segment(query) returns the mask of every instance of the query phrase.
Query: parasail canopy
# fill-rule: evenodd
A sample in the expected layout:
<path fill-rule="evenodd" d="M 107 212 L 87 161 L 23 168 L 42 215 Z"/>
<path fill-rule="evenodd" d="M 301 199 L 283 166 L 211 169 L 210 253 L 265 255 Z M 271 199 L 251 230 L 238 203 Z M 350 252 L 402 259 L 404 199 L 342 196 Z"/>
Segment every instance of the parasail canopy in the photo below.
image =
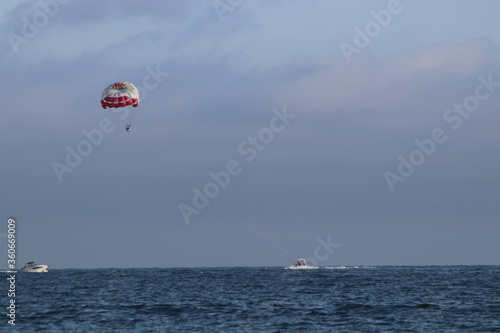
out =
<path fill-rule="evenodd" d="M 104 90 L 101 97 L 101 104 L 104 109 L 109 108 L 117 108 L 124 107 L 128 106 L 137 107 L 140 101 L 138 89 L 130 82 L 117 82 L 110 85 L 106 88 Z"/>

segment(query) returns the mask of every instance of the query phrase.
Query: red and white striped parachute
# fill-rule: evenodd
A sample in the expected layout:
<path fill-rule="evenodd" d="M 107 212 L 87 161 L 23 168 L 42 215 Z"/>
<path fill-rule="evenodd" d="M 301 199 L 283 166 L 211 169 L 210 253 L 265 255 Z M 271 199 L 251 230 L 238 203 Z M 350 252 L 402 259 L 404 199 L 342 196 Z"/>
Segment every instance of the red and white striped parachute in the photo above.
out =
<path fill-rule="evenodd" d="M 106 88 L 104 90 L 101 97 L 101 104 L 104 109 L 109 108 L 117 108 L 124 107 L 128 106 L 137 107 L 140 101 L 138 89 L 130 82 L 117 82 L 110 85 Z"/>
<path fill-rule="evenodd" d="M 110 85 L 106 88 L 104 90 L 101 97 L 101 104 L 104 109 L 109 108 L 118 108 L 130 106 L 134 108 L 138 106 L 140 100 L 139 95 L 139 91 L 132 83 L 128 82 L 117 82 Z M 128 115 L 128 119 L 126 127 L 126 131 L 129 132 L 131 131 L 131 125 L 133 114 L 132 110 L 126 110 L 126 114 Z"/>

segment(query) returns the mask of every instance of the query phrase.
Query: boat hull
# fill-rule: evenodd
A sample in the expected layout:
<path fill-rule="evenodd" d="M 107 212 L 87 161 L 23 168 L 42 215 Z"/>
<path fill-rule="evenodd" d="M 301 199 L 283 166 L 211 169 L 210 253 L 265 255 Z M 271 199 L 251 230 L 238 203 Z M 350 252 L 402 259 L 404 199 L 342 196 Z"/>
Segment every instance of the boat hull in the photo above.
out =
<path fill-rule="evenodd" d="M 27 272 L 34 272 L 36 273 L 47 272 L 48 265 L 36 265 L 34 266 L 28 267 L 21 269 L 22 271 Z"/>
<path fill-rule="evenodd" d="M 288 267 L 285 267 L 285 269 L 299 270 L 310 269 L 317 269 L 320 267 L 306 266 L 292 266 Z"/>

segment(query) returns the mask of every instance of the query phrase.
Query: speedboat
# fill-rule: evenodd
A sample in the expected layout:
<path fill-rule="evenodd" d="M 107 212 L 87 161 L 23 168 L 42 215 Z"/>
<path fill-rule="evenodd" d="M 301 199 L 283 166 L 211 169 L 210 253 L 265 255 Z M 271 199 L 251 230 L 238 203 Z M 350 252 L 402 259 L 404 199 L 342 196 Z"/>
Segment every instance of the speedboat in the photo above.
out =
<path fill-rule="evenodd" d="M 305 259 L 301 258 L 300 258 L 296 260 L 293 266 L 286 267 L 285 269 L 318 269 L 318 267 L 310 266 L 308 266 Z"/>
<path fill-rule="evenodd" d="M 27 272 L 47 272 L 48 265 L 40 265 L 36 264 L 33 262 L 27 262 L 23 268 L 20 270 Z"/>

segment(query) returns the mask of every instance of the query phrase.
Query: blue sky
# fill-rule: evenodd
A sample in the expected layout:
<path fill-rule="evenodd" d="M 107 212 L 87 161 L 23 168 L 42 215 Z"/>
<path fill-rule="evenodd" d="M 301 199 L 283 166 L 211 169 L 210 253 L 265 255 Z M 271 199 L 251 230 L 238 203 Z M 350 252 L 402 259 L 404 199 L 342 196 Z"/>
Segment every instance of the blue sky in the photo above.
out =
<path fill-rule="evenodd" d="M 500 264 L 499 177 L 500 74 L 499 61 L 500 4 L 496 1 L 322 1 L 120 1 L 43 0 L 36 2 L 3 1 L 0 6 L 2 95 L 0 126 L 2 152 L 0 201 L 5 222 L 10 217 L 17 219 L 18 260 L 43 262 L 55 267 L 287 266 L 300 256 L 322 266 L 361 265 Z M 133 116 L 133 131 L 127 134 L 123 114 L 100 108 L 101 90 L 115 81 L 132 81 L 141 91 L 141 102 Z M 6 252 L 5 227 L 0 232 L 0 249 Z M 346 45 L 358 51 L 346 54 Z"/>

